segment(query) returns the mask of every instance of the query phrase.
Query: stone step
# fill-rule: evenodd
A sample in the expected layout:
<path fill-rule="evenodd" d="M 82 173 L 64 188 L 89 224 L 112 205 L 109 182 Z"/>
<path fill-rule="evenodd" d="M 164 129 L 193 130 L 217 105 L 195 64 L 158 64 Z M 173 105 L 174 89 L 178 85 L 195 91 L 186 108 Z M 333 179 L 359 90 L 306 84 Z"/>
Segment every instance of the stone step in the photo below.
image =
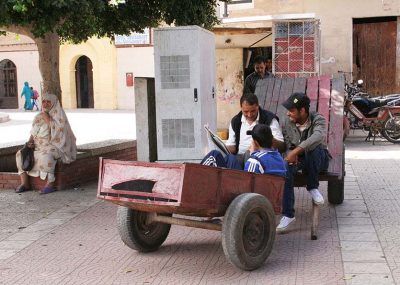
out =
<path fill-rule="evenodd" d="M 4 113 L 0 113 L 0 123 L 2 123 L 6 122 L 10 120 L 9 115 Z"/>

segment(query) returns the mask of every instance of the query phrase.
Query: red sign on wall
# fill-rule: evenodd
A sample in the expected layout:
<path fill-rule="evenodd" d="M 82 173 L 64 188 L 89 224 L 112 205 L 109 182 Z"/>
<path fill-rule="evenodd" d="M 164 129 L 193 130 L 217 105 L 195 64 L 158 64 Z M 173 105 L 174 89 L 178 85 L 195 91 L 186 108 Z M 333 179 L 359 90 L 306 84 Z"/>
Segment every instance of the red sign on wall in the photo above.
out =
<path fill-rule="evenodd" d="M 126 73 L 126 86 L 130 87 L 134 85 L 134 80 L 133 73 Z"/>

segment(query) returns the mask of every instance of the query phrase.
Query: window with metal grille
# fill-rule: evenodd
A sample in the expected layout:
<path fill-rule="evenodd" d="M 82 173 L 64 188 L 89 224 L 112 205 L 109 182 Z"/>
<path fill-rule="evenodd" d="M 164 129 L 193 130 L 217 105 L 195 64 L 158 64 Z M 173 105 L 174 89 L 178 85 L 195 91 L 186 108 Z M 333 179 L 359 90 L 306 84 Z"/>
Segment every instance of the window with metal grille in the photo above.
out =
<path fill-rule="evenodd" d="M 273 33 L 274 37 L 273 50 L 273 73 L 278 77 L 301 77 L 315 75 L 319 75 L 319 21 L 313 19 L 311 20 L 297 20 L 277 21 L 273 23 Z"/>
<path fill-rule="evenodd" d="M 0 97 L 17 97 L 17 77 L 16 68 L 15 64 L 11 61 L 7 59 L 0 61 Z"/>

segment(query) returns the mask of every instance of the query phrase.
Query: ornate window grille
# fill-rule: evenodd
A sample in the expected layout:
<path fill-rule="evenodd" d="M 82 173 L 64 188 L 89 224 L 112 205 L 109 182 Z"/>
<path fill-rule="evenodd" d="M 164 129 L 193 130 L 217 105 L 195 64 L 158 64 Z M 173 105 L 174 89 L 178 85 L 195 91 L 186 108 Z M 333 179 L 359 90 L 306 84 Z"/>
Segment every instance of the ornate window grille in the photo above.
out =
<path fill-rule="evenodd" d="M 282 20 L 273 22 L 273 73 L 278 77 L 303 77 L 315 75 L 319 75 L 320 69 L 320 36 L 319 21 L 314 19 L 308 20 Z"/>

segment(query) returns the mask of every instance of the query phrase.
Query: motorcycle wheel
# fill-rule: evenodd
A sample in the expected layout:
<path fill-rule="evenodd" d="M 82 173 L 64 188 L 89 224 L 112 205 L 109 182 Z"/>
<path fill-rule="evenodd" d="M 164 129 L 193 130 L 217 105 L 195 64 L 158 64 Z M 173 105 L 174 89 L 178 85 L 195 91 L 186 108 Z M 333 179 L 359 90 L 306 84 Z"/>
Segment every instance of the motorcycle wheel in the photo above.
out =
<path fill-rule="evenodd" d="M 389 142 L 394 143 L 400 143 L 400 114 L 395 114 L 392 118 L 388 117 L 383 124 L 382 134 Z"/>

